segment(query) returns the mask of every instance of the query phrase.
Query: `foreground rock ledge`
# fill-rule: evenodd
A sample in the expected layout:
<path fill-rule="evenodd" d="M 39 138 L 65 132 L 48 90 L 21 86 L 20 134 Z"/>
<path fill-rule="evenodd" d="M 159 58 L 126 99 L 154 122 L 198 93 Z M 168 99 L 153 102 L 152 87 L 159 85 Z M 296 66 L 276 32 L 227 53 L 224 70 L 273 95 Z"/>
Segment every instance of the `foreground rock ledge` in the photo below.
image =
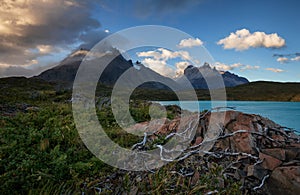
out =
<path fill-rule="evenodd" d="M 225 172 L 227 175 L 243 182 L 243 188 L 244 192 L 264 194 L 300 194 L 300 137 L 291 130 L 283 127 L 268 119 L 255 114 L 247 114 L 235 111 L 226 111 L 224 125 L 221 134 L 208 155 L 211 155 L 219 159 L 218 163 L 226 165 L 232 163 L 231 171 Z M 161 126 L 153 135 L 148 137 L 147 141 L 151 142 L 159 137 L 169 135 L 177 131 L 179 118 L 172 120 L 166 120 L 165 124 Z M 191 147 L 201 145 L 205 134 L 208 130 L 208 124 L 211 117 L 211 113 L 207 113 L 200 118 L 199 125 L 196 131 L 195 137 L 191 143 Z M 147 131 L 146 125 L 150 125 L 146 122 L 135 125 L 132 130 L 144 129 Z M 227 155 L 232 155 L 243 154 L 238 156 L 234 163 L 228 162 L 229 158 L 223 158 Z M 191 120 L 191 117 L 186 117 L 181 120 Z M 193 177 L 197 179 L 197 172 L 195 172 Z M 155 127 L 155 122 L 151 122 L 153 127 Z"/>

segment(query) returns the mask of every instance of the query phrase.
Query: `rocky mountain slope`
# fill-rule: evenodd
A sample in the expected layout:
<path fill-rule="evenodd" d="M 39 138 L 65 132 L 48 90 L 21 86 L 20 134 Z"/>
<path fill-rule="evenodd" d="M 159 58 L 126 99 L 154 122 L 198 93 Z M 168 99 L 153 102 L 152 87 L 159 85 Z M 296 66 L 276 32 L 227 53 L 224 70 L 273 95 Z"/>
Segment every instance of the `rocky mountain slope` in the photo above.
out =
<path fill-rule="evenodd" d="M 221 83 L 217 83 L 217 79 L 223 79 L 223 80 L 225 87 L 232 87 L 243 84 L 249 83 L 249 81 L 245 78 L 234 74 L 227 71 L 223 72 L 221 72 L 215 69 L 216 68 L 211 68 L 209 64 L 205 63 L 204 65 L 200 67 L 196 67 L 192 65 L 190 65 L 184 70 L 184 74 L 191 83 L 195 89 L 208 89 L 208 83 L 206 82 L 210 82 L 216 85 L 209 86 L 209 88 L 221 88 L 222 84 Z M 177 82 L 182 85 L 185 85 L 185 81 L 181 78 L 177 78 Z"/>
<path fill-rule="evenodd" d="M 115 49 L 111 49 L 111 51 L 107 51 L 105 55 L 99 58 L 99 62 L 103 58 L 113 55 L 117 56 L 107 66 L 99 79 L 99 83 L 110 86 L 113 86 L 121 75 L 126 71 L 130 69 L 127 81 L 127 83 L 124 83 L 125 87 L 129 87 L 130 83 L 141 81 L 145 78 L 148 78 L 155 81 L 161 81 L 168 84 L 170 86 L 178 87 L 177 83 L 170 78 L 164 77 L 149 68 L 146 67 L 141 64 L 133 64 L 131 60 L 127 60 Z M 44 72 L 37 76 L 37 78 L 47 81 L 56 83 L 64 88 L 71 89 L 78 69 L 84 58 L 89 51 L 82 49 L 77 51 L 76 51 L 70 55 L 65 59 L 57 66 Z M 170 89 L 167 87 L 157 82 L 149 82 L 142 85 L 141 88 L 164 89 Z M 93 68 L 97 68 L 96 64 Z"/>
<path fill-rule="evenodd" d="M 111 86 L 115 84 L 118 79 L 123 73 L 131 68 L 135 68 L 128 77 L 132 79 L 141 80 L 141 81 L 145 78 L 158 81 L 158 82 L 150 82 L 142 85 L 141 88 L 160 89 L 169 89 L 169 88 L 159 83 L 161 81 L 169 85 L 179 89 L 186 89 L 187 85 L 182 77 L 177 79 L 175 83 L 173 79 L 163 76 L 157 73 L 151 69 L 146 67 L 142 64 L 134 64 L 131 60 L 127 60 L 119 53 L 118 57 L 113 60 L 107 67 L 103 73 L 99 81 L 100 83 Z M 76 75 L 76 73 L 86 54 L 90 51 L 83 49 L 71 53 L 69 56 L 59 63 L 59 65 L 40 74 L 36 77 L 46 81 L 55 82 L 62 86 L 64 88 L 71 88 Z M 203 77 L 214 80 L 216 77 L 220 76 L 220 72 L 215 69 L 213 69 L 207 64 L 202 65 L 204 66 L 199 67 L 195 67 L 191 65 L 185 69 L 184 74 L 189 80 L 195 89 L 207 89 L 208 87 L 206 81 Z M 227 71 L 221 73 L 221 77 L 224 81 L 226 87 L 232 87 L 250 82 L 246 78 L 240 77 Z M 106 55 L 111 55 L 111 52 L 116 52 L 113 54 L 120 52 L 115 49 L 111 49 L 111 51 L 106 53 Z M 223 87 L 218 85 L 213 88 Z"/>

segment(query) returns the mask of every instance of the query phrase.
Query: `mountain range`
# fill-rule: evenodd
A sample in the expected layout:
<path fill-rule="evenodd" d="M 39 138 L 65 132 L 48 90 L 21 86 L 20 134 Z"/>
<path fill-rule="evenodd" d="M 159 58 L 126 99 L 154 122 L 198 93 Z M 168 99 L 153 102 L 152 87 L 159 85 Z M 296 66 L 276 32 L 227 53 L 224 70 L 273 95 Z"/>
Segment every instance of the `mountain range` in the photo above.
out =
<path fill-rule="evenodd" d="M 185 94 L 195 90 L 199 100 L 211 100 L 211 89 L 216 89 L 226 87 L 226 94 L 227 100 L 256 101 L 300 101 L 300 82 L 286 82 L 260 81 L 250 82 L 245 78 L 234 74 L 228 71 L 218 71 L 205 62 L 203 66 L 198 67 L 190 65 L 185 68 L 183 75 L 173 79 L 163 76 L 144 65 L 138 62 L 135 63 L 130 60 L 125 59 L 117 49 L 111 48 L 105 48 L 103 51 L 103 58 L 115 56 L 105 69 L 99 80 L 96 92 L 96 96 L 109 96 L 115 83 L 120 80 L 121 75 L 127 74 L 127 80 L 123 80 L 121 83 L 124 87 L 131 88 L 130 86 L 134 86 L 135 81 L 143 84 L 138 87 L 131 96 L 134 99 L 159 100 L 177 100 L 178 98 L 173 89 L 180 90 Z M 34 97 L 41 92 L 33 86 L 40 86 L 41 91 L 45 87 L 51 91 L 58 94 L 65 93 L 70 96 L 73 85 L 78 69 L 85 66 L 80 66 L 85 58 L 91 52 L 87 49 L 80 49 L 73 52 L 54 67 L 43 72 L 39 75 L 31 78 L 20 77 L 0 78 L 0 88 L 3 92 L 0 96 L 0 100 L 4 102 L 12 96 L 23 96 L 32 92 Z M 100 61 L 95 63 L 95 71 L 100 66 L 104 66 Z M 187 80 L 183 78 L 187 78 L 192 85 L 187 85 Z M 10 87 L 12 91 L 8 95 L 7 91 Z M 144 84 L 144 80 L 152 80 Z"/>
<path fill-rule="evenodd" d="M 213 88 L 213 89 L 217 88 L 228 87 L 232 87 L 243 84 L 249 83 L 249 82 L 246 78 L 242 77 L 239 76 L 229 72 L 230 71 L 219 71 L 214 68 L 210 68 L 212 67 L 207 63 L 204 63 L 204 65 L 199 67 L 196 67 L 192 65 L 187 66 L 185 70 L 184 71 L 184 75 L 189 81 L 195 89 L 204 89 Z M 180 77 L 176 80 L 180 85 L 185 85 L 185 80 Z"/>
<path fill-rule="evenodd" d="M 141 82 L 142 84 L 145 79 L 153 80 L 158 82 L 148 82 L 141 85 L 140 88 L 159 89 L 169 89 L 170 87 L 174 89 L 187 89 L 187 80 L 182 77 L 186 77 L 195 89 L 208 89 L 208 85 L 207 82 L 214 81 L 219 77 L 223 79 L 225 87 L 232 87 L 250 82 L 247 79 L 234 74 L 227 71 L 223 72 L 217 70 L 213 68 L 207 63 L 200 67 L 196 67 L 190 64 L 184 71 L 184 75 L 175 79 L 168 78 L 161 75 L 140 63 L 134 63 L 130 60 L 126 60 L 117 49 L 112 49 L 104 55 L 113 55 L 117 56 L 107 66 L 99 79 L 99 83 L 110 86 L 114 85 L 123 73 L 128 72 L 128 79 L 123 83 L 129 87 L 131 83 Z M 71 89 L 78 69 L 83 60 L 89 51 L 85 49 L 80 49 L 71 54 L 63 60 L 55 67 L 45 71 L 35 77 L 46 81 L 57 83 L 61 88 Z M 223 86 L 219 84 L 214 86 L 210 86 L 210 88 L 219 88 Z"/>

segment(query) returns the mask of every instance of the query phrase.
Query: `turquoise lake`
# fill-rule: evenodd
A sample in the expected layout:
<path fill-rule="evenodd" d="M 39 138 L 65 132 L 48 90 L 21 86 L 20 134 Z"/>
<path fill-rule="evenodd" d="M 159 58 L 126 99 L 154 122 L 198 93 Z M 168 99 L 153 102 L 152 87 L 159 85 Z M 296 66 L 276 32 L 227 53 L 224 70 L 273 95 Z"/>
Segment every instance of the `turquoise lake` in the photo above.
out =
<path fill-rule="evenodd" d="M 199 106 L 197 109 L 197 102 L 189 101 L 159 101 L 160 104 L 165 105 L 177 105 L 184 109 L 192 111 L 197 111 L 199 107 L 199 111 L 211 109 L 213 107 L 228 105 L 227 106 L 235 107 L 237 111 L 241 111 L 241 112 L 253 114 L 257 114 L 270 119 L 279 124 L 286 127 L 293 128 L 299 132 L 300 132 L 300 102 L 280 102 L 258 101 L 225 101 L 227 102 L 221 101 L 198 101 Z"/>

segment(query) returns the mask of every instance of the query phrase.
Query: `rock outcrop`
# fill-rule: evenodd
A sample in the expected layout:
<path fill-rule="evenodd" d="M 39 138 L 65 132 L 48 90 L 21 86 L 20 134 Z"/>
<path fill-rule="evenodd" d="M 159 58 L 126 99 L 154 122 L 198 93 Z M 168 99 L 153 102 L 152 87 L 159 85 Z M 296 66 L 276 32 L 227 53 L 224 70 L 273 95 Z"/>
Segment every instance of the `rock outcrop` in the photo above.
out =
<path fill-rule="evenodd" d="M 224 122 L 219 135 L 210 151 L 206 151 L 204 156 L 214 159 L 213 161 L 225 168 L 224 174 L 228 178 L 242 181 L 243 185 L 242 189 L 244 193 L 273 194 L 300 194 L 300 137 L 289 129 L 285 129 L 279 125 L 268 119 L 254 114 L 246 114 L 234 111 L 226 111 Z M 208 125 L 211 118 L 211 113 L 207 113 L 199 118 L 199 125 L 195 133 L 191 146 L 192 150 L 187 151 L 185 155 L 194 150 L 204 142 L 205 135 L 209 129 Z M 148 140 L 150 143 L 159 137 L 166 136 L 177 131 L 179 124 L 179 118 L 172 120 L 168 120 L 156 131 L 152 135 Z M 148 123 L 138 124 L 137 129 L 142 129 L 143 126 L 147 126 L 147 131 L 150 132 Z M 200 162 L 193 162 L 194 166 L 190 169 L 194 169 L 204 163 Z M 152 121 L 150 125 L 156 128 L 161 124 L 161 120 L 156 124 Z M 182 119 L 183 121 L 191 120 L 191 116 Z M 193 155 L 198 155 L 204 151 L 193 152 Z M 193 180 L 196 178 L 198 173 L 194 172 Z M 218 118 L 218 114 L 225 114 L 221 112 L 213 116 Z M 187 158 L 185 160 L 190 161 L 192 160 Z"/>

